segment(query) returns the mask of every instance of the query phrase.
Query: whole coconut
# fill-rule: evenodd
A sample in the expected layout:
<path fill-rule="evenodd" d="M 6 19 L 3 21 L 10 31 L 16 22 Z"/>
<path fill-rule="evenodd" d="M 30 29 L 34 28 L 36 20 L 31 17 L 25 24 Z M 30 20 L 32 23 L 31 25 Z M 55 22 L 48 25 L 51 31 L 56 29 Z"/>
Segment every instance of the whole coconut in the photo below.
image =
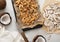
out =
<path fill-rule="evenodd" d="M 0 0 L 0 10 L 4 9 L 6 6 L 6 0 Z"/>

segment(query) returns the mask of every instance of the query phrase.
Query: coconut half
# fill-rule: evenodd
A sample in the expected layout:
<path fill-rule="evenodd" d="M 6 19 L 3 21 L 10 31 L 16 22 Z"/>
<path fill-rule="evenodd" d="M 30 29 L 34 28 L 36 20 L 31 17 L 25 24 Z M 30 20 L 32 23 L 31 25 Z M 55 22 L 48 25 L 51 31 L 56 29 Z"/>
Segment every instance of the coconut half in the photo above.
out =
<path fill-rule="evenodd" d="M 42 35 L 37 35 L 33 40 L 33 42 L 46 42 L 45 36 L 44 38 Z"/>
<path fill-rule="evenodd" d="M 44 38 L 40 37 L 39 36 L 35 42 L 45 42 Z"/>
<path fill-rule="evenodd" d="M 8 14 L 10 13 L 5 13 L 1 15 L 1 17 L 0 21 L 3 25 L 7 25 L 11 23 L 12 20 L 10 15 Z"/>

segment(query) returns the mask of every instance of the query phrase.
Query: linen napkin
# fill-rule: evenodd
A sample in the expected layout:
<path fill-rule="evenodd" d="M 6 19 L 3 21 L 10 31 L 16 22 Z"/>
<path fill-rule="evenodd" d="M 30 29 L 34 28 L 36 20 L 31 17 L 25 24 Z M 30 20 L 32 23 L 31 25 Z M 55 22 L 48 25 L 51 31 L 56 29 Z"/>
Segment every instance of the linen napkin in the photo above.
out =
<path fill-rule="evenodd" d="M 22 34 L 20 34 L 16 31 L 10 31 L 6 30 L 4 26 L 0 26 L 0 42 L 24 42 L 24 40 L 21 35 Z"/>

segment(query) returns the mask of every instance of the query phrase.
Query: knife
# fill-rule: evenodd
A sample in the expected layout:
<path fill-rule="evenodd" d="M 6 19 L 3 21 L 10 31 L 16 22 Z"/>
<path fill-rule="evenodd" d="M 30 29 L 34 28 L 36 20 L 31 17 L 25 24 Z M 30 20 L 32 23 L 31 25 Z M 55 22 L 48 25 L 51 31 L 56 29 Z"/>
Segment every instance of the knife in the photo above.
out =
<path fill-rule="evenodd" d="M 21 28 L 20 28 L 18 24 L 17 23 L 18 28 L 17 28 L 19 33 L 21 34 L 25 42 L 29 42 L 25 34 Z"/>

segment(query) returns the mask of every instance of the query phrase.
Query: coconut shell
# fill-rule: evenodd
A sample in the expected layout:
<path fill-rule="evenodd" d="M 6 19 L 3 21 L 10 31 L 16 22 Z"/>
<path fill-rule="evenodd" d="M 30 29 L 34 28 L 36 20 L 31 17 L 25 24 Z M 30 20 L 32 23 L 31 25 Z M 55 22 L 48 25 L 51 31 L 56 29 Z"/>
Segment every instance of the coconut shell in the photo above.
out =
<path fill-rule="evenodd" d="M 0 10 L 4 9 L 6 6 L 6 0 L 0 0 Z"/>
<path fill-rule="evenodd" d="M 45 42 L 46 42 L 46 41 L 45 37 L 44 37 L 41 35 L 36 35 L 38 36 L 34 37 L 33 42 L 37 42 L 35 41 L 40 37 L 44 38 L 45 39 Z"/>

